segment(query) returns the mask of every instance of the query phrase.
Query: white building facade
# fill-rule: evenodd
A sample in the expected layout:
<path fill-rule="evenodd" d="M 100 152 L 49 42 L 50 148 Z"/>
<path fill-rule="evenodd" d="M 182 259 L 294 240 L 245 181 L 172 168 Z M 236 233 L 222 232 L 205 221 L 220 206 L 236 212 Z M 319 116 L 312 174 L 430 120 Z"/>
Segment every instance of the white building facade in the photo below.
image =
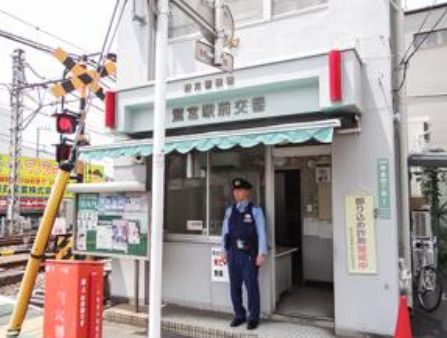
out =
<path fill-rule="evenodd" d="M 226 74 L 196 61 L 194 55 L 195 41 L 201 38 L 196 27 L 176 9 L 172 10 L 168 61 L 169 66 L 167 124 L 166 166 L 165 231 L 163 270 L 163 299 L 166 303 L 231 313 L 228 282 L 218 282 L 212 271 L 212 251 L 219 247 L 221 226 L 225 209 L 231 202 L 230 181 L 237 175 L 252 181 L 254 202 L 262 206 L 266 214 L 270 252 L 267 264 L 261 268 L 260 277 L 263 316 L 269 317 L 275 314 L 327 320 L 334 323 L 337 334 L 377 333 L 390 336 L 394 334 L 399 301 L 398 239 L 391 79 L 390 20 L 390 3 L 372 0 L 227 0 L 236 18 L 236 36 L 241 41 L 233 51 L 235 66 L 234 73 Z M 135 1 L 135 6 L 128 5 L 119 34 L 119 64 L 116 100 L 117 133 L 127 136 L 130 140 L 111 145 L 86 147 L 82 155 L 89 159 L 116 158 L 115 180 L 144 182 L 150 193 L 150 165 L 154 85 L 152 81 L 154 35 L 146 1 Z M 115 258 L 113 265 L 112 293 L 117 297 L 133 298 L 134 266 L 125 259 Z M 146 276 L 140 275 L 140 289 L 144 289 Z"/>
<path fill-rule="evenodd" d="M 433 7 L 428 7 L 406 12 L 405 19 L 406 48 L 411 52 L 417 48 L 418 50 L 411 59 L 408 65 L 407 78 L 407 101 L 410 137 L 409 144 L 412 152 L 421 152 L 430 148 L 447 150 L 447 136 L 445 132 L 447 125 L 447 117 L 445 113 L 447 109 L 447 80 L 445 76 L 447 69 L 445 61 L 447 54 L 447 18 L 442 16 L 447 9 L 446 3 Z"/>

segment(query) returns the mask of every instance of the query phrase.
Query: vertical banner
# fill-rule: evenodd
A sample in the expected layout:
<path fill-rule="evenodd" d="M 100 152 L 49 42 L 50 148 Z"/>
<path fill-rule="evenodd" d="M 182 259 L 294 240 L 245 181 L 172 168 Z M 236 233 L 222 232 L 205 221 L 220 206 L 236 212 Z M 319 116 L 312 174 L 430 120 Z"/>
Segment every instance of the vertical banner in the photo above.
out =
<path fill-rule="evenodd" d="M 377 160 L 377 176 L 378 182 L 377 180 L 378 192 L 378 217 L 384 219 L 391 219 L 390 192 L 390 177 L 389 160 L 385 158 L 381 158 Z"/>
<path fill-rule="evenodd" d="M 347 196 L 345 200 L 346 234 L 347 238 L 348 268 L 349 273 L 356 274 L 377 274 L 376 251 L 375 232 L 374 221 L 374 200 L 372 195 L 364 194 L 353 194 Z"/>
<path fill-rule="evenodd" d="M 215 247 L 211 248 L 211 281 L 214 282 L 229 282 L 228 268 L 226 263 L 223 261 L 221 257 L 223 252 L 223 249 L 219 247 Z"/>

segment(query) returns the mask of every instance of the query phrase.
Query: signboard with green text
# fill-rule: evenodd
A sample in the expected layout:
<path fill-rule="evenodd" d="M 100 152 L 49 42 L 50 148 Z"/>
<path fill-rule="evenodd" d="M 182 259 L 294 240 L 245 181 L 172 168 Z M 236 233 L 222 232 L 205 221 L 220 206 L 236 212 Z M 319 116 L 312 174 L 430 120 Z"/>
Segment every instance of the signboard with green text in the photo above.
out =
<path fill-rule="evenodd" d="M 129 257 L 145 259 L 147 256 L 148 230 L 149 218 L 149 201 L 148 194 L 144 192 L 134 192 L 130 193 L 82 193 L 77 195 L 77 216 L 75 231 L 75 252 L 91 255 L 118 257 Z"/>
<path fill-rule="evenodd" d="M 382 219 L 390 219 L 391 217 L 390 187 L 390 170 L 389 163 L 388 159 L 384 158 L 379 158 L 377 161 L 377 174 L 378 196 L 378 217 Z"/>

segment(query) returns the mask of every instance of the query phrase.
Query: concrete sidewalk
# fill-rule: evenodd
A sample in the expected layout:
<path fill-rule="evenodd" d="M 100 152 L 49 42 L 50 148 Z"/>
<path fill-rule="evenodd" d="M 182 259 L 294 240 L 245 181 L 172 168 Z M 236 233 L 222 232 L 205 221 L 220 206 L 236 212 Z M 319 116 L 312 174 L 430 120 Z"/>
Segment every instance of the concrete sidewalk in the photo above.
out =
<path fill-rule="evenodd" d="M 163 312 L 162 325 L 163 329 L 169 332 L 195 338 L 336 338 L 332 328 L 324 328 L 307 325 L 303 323 L 296 323 L 274 320 L 262 320 L 260 325 L 257 330 L 249 331 L 243 326 L 236 328 L 229 327 L 231 316 L 225 314 L 179 307 L 170 305 L 163 308 Z M 147 318 L 146 313 L 135 313 L 130 306 L 123 305 L 117 307 L 111 308 L 105 311 L 105 317 L 109 320 L 144 327 L 146 326 Z"/>
<path fill-rule="evenodd" d="M 148 337 L 145 328 L 104 321 L 103 326 L 103 338 L 117 338 Z M 20 338 L 42 338 L 43 324 L 42 310 L 34 307 L 30 307 L 28 314 L 20 335 Z M 8 324 L 13 308 L 13 303 L 14 301 L 8 298 L 0 296 L 0 337 L 5 337 L 7 332 Z M 165 338 L 187 338 L 186 337 L 170 333 L 164 332 L 162 337 Z"/>

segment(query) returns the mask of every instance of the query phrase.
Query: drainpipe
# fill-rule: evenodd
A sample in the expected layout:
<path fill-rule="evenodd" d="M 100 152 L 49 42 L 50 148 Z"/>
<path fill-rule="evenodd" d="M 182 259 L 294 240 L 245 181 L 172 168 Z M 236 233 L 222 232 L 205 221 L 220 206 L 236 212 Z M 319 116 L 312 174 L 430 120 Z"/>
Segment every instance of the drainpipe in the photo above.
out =
<path fill-rule="evenodd" d="M 403 83 L 404 79 L 405 66 L 402 61 L 405 53 L 404 28 L 404 14 L 402 0 L 390 0 L 391 22 L 392 70 L 393 68 L 393 100 L 394 122 L 395 153 L 396 173 L 396 189 L 398 216 L 399 246 L 399 253 L 400 259 L 399 263 L 400 271 L 401 292 L 407 295 L 409 305 L 412 306 L 411 270 L 411 247 L 410 224 L 409 191 L 409 185 L 408 164 L 407 160 L 408 152 L 408 128 L 406 100 L 406 87 Z"/>

